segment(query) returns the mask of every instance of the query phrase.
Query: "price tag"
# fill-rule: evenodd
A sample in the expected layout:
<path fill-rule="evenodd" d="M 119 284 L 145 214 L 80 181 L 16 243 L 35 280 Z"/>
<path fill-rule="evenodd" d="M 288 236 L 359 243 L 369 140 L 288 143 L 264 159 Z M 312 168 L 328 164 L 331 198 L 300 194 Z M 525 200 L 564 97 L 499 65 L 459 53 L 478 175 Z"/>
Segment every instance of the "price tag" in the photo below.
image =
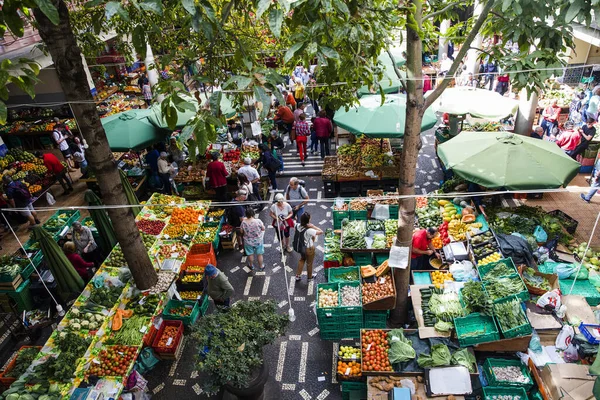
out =
<path fill-rule="evenodd" d="M 385 278 L 381 277 L 383 278 L 380 278 L 379 283 L 380 284 L 384 284 L 385 282 Z"/>
<path fill-rule="evenodd" d="M 171 201 L 169 204 L 171 205 L 175 205 L 176 204 L 175 201 Z"/>
<path fill-rule="evenodd" d="M 183 236 L 183 239 L 188 239 L 189 236 L 186 234 Z"/>
<path fill-rule="evenodd" d="M 176 251 L 177 250 L 177 246 L 175 245 L 174 244 L 171 248 L 172 251 Z"/>
<path fill-rule="evenodd" d="M 142 297 L 139 301 L 138 304 L 143 305 L 145 303 L 146 299 L 146 297 Z"/>
<path fill-rule="evenodd" d="M 171 254 L 171 258 L 178 258 L 179 256 L 179 254 L 180 253 L 176 252 Z"/>
<path fill-rule="evenodd" d="M 352 354 L 351 357 L 352 360 L 356 360 L 357 356 L 356 358 L 356 354 Z"/>
<path fill-rule="evenodd" d="M 345 375 L 350 375 L 351 371 L 351 368 L 347 368 L 345 372 Z"/>
<path fill-rule="evenodd" d="M 124 355 L 124 353 L 122 352 L 118 352 L 119 355 Z"/>
<path fill-rule="evenodd" d="M 166 239 L 170 239 L 170 236 L 168 234 L 164 234 L 163 237 Z"/>
<path fill-rule="evenodd" d="M 326 317 L 330 318 L 331 316 L 332 318 L 332 314 L 330 313 L 326 313 Z"/>
<path fill-rule="evenodd" d="M 396 336 L 392 336 L 391 340 L 394 342 L 399 341 L 401 340 Z"/>
<path fill-rule="evenodd" d="M 141 333 L 145 333 L 147 330 L 148 329 L 147 326 L 142 326 L 140 330 Z"/>
<path fill-rule="evenodd" d="M 170 346 L 172 344 L 173 338 L 171 337 L 167 340 L 166 345 L 166 346 Z"/>
<path fill-rule="evenodd" d="M 94 358 L 92 361 L 96 364 L 100 364 L 102 363 L 98 360 Z"/>
<path fill-rule="evenodd" d="M 369 351 L 372 345 L 371 343 L 370 343 L 367 348 L 366 351 Z"/>

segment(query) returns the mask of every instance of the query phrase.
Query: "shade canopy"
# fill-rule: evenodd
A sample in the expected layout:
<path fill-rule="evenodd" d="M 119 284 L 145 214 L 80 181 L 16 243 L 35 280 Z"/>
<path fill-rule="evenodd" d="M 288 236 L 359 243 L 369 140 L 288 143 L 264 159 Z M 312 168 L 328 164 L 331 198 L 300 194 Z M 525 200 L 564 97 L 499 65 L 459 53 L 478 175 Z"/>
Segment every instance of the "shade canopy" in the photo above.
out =
<path fill-rule="evenodd" d="M 438 155 L 447 168 L 452 170 L 458 175 L 467 180 L 488 188 L 505 188 L 511 190 L 549 189 L 565 186 L 576 176 L 581 165 L 570 158 L 557 146 L 553 143 L 546 141 L 523 136 L 499 132 L 461 132 L 461 134 L 438 146 Z"/>
<path fill-rule="evenodd" d="M 446 88 L 441 96 L 432 104 L 433 111 L 438 112 L 459 115 L 469 114 L 473 116 L 493 120 L 498 120 L 515 113 L 518 109 L 518 101 L 505 97 L 496 92 L 483 89 L 467 87 Z"/>
<path fill-rule="evenodd" d="M 117 241 L 112 223 L 105 209 L 90 209 L 89 211 L 90 215 L 99 234 L 98 243 L 106 255 L 116 244 Z M 88 189 L 85 193 L 84 197 L 90 206 L 101 206 L 103 205 L 100 199 L 93 191 Z"/>
<path fill-rule="evenodd" d="M 397 76 L 391 59 L 388 54 L 384 50 L 377 59 L 383 66 L 383 78 L 378 82 L 384 93 L 397 93 L 402 86 L 400 81 Z M 377 85 L 371 88 L 367 84 L 358 89 L 357 93 L 359 97 L 366 95 L 380 93 L 379 89 Z M 401 66 L 405 60 L 399 61 L 401 58 L 392 52 L 396 61 L 396 67 Z M 401 70 L 401 76 L 405 77 L 405 73 Z"/>
<path fill-rule="evenodd" d="M 139 204 L 139 201 L 132 187 L 126 174 L 123 170 L 119 169 L 120 178 L 124 189 L 124 191 L 128 201 L 128 204 L 132 206 L 132 210 L 135 217 L 140 212 L 142 208 Z"/>
<path fill-rule="evenodd" d="M 119 150 L 140 149 L 146 147 L 163 139 L 166 132 L 156 127 L 150 123 L 147 117 L 151 115 L 150 109 L 137 109 L 115 114 L 101 119 L 108 141 L 109 145 L 112 150 Z"/>
<path fill-rule="evenodd" d="M 59 292 L 64 299 L 68 298 L 71 293 L 80 293 L 83 289 L 85 285 L 82 279 L 57 243 L 50 235 L 47 231 L 40 227 L 33 227 L 33 238 L 38 241 L 46 263 L 58 285 Z"/>
<path fill-rule="evenodd" d="M 403 137 L 405 129 L 406 103 L 406 95 L 402 94 L 391 94 L 385 96 L 385 100 L 383 105 L 381 105 L 381 95 L 373 95 L 365 96 L 359 99 L 359 105 L 352 107 L 346 111 L 344 107 L 335 112 L 334 121 L 337 125 L 355 134 L 363 134 L 368 137 L 375 138 L 399 138 Z M 430 110 L 426 110 L 422 121 L 421 128 L 422 131 L 432 128 L 435 124 L 437 120 L 435 114 Z"/>

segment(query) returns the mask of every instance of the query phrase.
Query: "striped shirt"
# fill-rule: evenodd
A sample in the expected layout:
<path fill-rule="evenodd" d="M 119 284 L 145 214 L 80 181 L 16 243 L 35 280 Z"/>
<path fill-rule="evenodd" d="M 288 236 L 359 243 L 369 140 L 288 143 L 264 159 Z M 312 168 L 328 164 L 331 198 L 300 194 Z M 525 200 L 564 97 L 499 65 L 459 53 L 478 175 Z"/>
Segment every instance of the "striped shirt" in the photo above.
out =
<path fill-rule="evenodd" d="M 310 136 L 310 129 L 307 122 L 299 120 L 294 123 L 294 124 L 296 131 L 296 135 L 299 136 Z"/>

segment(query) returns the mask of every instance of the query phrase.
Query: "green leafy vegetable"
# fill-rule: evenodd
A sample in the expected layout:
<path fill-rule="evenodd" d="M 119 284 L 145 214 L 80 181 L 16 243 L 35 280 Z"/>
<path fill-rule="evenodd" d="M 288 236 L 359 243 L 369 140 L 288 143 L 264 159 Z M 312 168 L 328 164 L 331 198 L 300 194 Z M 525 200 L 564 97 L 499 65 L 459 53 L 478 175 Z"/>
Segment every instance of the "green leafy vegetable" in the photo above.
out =
<path fill-rule="evenodd" d="M 476 364 L 476 360 L 474 356 L 468 349 L 464 348 L 456 351 L 452 356 L 451 363 L 454 365 L 462 365 L 466 367 L 471 373 L 475 373 L 477 369 Z"/>
<path fill-rule="evenodd" d="M 436 344 L 431 347 L 431 354 L 423 353 L 420 355 L 417 361 L 418 365 L 422 368 L 428 368 L 446 366 L 450 366 L 452 357 L 450 351 L 446 345 L 442 344 Z"/>
<path fill-rule="evenodd" d="M 448 332 L 452 329 L 454 325 L 452 323 L 443 321 L 442 320 L 438 320 L 435 324 L 434 327 L 436 331 L 443 332 Z"/>
<path fill-rule="evenodd" d="M 488 315 L 493 315 L 492 302 L 488 299 L 481 282 L 467 281 L 461 291 L 462 299 L 467 309 L 468 313 L 475 312 L 482 312 Z"/>
<path fill-rule="evenodd" d="M 523 278 L 528 285 L 547 291 L 549 291 L 552 289 L 550 284 L 548 280 L 544 277 L 535 274 L 535 270 L 531 268 L 526 268 L 523 272 Z"/>
<path fill-rule="evenodd" d="M 524 284 L 519 275 L 515 274 L 507 277 L 498 278 L 490 280 L 485 283 L 485 288 L 491 299 L 494 300 L 509 296 L 527 290 Z"/>
<path fill-rule="evenodd" d="M 390 343 L 390 347 L 388 354 L 389 359 L 391 364 L 403 362 L 416 358 L 416 353 L 411 340 L 407 339 L 404 335 L 404 329 L 394 329 L 389 331 L 387 335 L 388 342 Z"/>
<path fill-rule="evenodd" d="M 494 313 L 503 332 L 523 325 L 528 324 L 526 317 L 519 300 L 515 299 L 510 301 L 494 304 Z"/>

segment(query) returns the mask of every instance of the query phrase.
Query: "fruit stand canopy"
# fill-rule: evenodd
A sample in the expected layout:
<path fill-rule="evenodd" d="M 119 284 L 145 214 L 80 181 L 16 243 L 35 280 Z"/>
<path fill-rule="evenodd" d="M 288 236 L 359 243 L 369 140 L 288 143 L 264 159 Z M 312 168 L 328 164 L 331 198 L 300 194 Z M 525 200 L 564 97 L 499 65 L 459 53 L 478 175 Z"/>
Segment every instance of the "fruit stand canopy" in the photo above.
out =
<path fill-rule="evenodd" d="M 375 95 L 365 96 L 359 99 L 359 105 L 351 107 L 346 111 L 344 107 L 335 112 L 334 122 L 339 126 L 355 134 L 363 134 L 368 137 L 375 138 L 399 138 L 404 137 L 406 108 L 406 95 L 402 94 L 391 94 L 385 96 L 385 100 L 383 106 L 381 103 L 381 95 Z M 437 121 L 435 114 L 429 108 L 424 115 L 421 126 L 422 131 L 432 128 Z"/>
<path fill-rule="evenodd" d="M 462 132 L 461 134 L 440 145 L 438 149 L 438 155 L 447 168 L 463 178 L 487 188 L 504 188 L 512 190 L 543 189 L 557 188 L 568 184 L 578 173 L 580 164 L 570 158 L 557 146 L 553 143 L 523 136 L 496 132 Z"/>
<path fill-rule="evenodd" d="M 150 110 L 139 109 L 137 110 L 132 110 L 112 115 L 101 120 L 105 130 L 109 145 L 112 150 L 121 150 L 138 149 L 146 147 L 161 140 L 166 132 L 152 125 L 147 118 L 151 112 Z"/>
<path fill-rule="evenodd" d="M 498 120 L 515 113 L 518 108 L 518 101 L 501 96 L 495 92 L 483 89 L 463 87 L 447 88 L 438 99 L 433 103 L 432 107 L 433 111 L 438 112 L 459 115 L 469 114 L 473 116 L 493 120 Z"/>

